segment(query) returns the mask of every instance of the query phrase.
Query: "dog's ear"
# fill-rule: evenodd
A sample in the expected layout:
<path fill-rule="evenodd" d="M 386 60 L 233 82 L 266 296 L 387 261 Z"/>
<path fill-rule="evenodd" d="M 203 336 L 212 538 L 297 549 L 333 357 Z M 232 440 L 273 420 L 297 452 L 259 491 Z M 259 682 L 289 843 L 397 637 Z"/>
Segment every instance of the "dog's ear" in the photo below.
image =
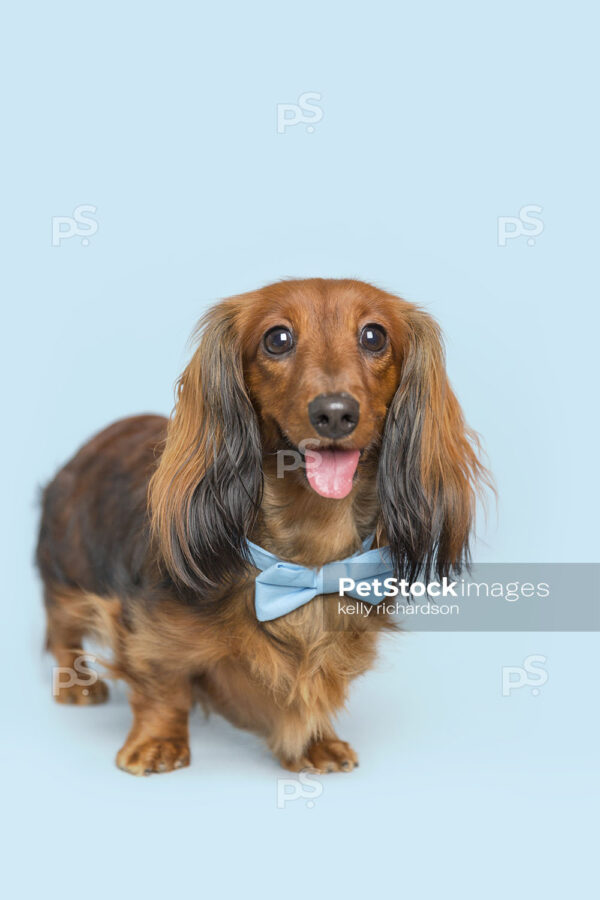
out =
<path fill-rule="evenodd" d="M 178 382 L 175 409 L 168 428 L 166 444 L 150 486 L 150 501 L 152 528 L 168 571 L 174 580 L 197 592 L 205 593 L 227 582 L 242 571 L 247 557 L 246 540 L 257 514 L 262 494 L 262 454 L 258 422 L 244 382 L 241 341 L 236 329 L 238 303 L 230 299 L 210 310 L 199 324 L 200 345 Z"/>
<path fill-rule="evenodd" d="M 457 574 L 470 562 L 469 540 L 475 509 L 476 494 L 481 483 L 489 483 L 487 472 L 479 460 L 479 443 L 476 435 L 467 427 L 460 407 L 446 377 L 444 349 L 438 325 L 428 314 L 411 304 L 402 302 L 403 334 L 404 349 L 400 382 L 387 414 L 383 435 L 378 474 L 378 489 L 380 504 L 379 536 L 390 547 L 396 573 L 410 580 L 423 577 Z"/>

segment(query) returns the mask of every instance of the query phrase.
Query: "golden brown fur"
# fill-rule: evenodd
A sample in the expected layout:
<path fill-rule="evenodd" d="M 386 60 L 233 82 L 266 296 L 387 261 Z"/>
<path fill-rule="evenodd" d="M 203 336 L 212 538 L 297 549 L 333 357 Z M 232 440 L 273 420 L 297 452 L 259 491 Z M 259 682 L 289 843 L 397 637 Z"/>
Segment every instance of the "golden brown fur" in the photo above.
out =
<path fill-rule="evenodd" d="M 332 596 L 322 596 L 282 618 L 260 623 L 253 609 L 254 571 L 246 559 L 247 538 L 283 558 L 315 568 L 355 552 L 369 533 L 376 530 L 379 546 L 389 544 L 397 572 L 414 578 L 418 573 L 458 571 L 467 560 L 477 481 L 486 476 L 477 458 L 477 445 L 447 380 L 439 331 L 431 318 L 413 305 L 361 282 L 313 279 L 282 283 L 224 301 L 209 312 L 201 324 L 199 346 L 179 382 L 173 418 L 143 416 L 117 423 L 90 441 L 46 489 L 37 560 L 45 583 L 49 645 L 60 665 L 71 665 L 86 633 L 96 635 L 113 650 L 113 672 L 130 684 L 134 724 L 117 760 L 120 767 L 135 774 L 169 770 L 189 763 L 187 718 L 195 699 L 264 737 L 282 764 L 295 770 L 309 764 L 323 771 L 348 771 L 357 764 L 356 754 L 334 732 L 332 719 L 346 700 L 351 681 L 374 663 L 378 633 L 391 625 L 383 615 L 374 620 L 344 613 L 331 628 Z M 325 498 L 312 490 L 301 467 L 278 476 L 278 454 L 293 452 L 308 439 L 323 447 L 362 450 L 354 486 L 344 499 Z M 349 436 L 325 441 L 316 434 L 307 410 L 312 397 L 340 392 L 354 396 L 361 416 Z M 277 359 L 264 350 L 263 334 L 282 324 L 295 336 L 294 352 Z M 365 353 L 357 338 L 366 323 L 379 323 L 389 338 L 382 352 Z M 60 693 L 59 701 L 82 703 L 104 700 L 107 692 L 99 681 L 86 695 L 75 685 Z"/>

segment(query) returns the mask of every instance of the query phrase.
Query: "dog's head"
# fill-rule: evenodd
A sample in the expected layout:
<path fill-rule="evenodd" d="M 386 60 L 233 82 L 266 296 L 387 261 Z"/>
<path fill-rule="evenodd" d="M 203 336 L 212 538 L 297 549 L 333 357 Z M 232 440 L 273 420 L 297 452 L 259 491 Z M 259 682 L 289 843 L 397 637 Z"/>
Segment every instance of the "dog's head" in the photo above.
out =
<path fill-rule="evenodd" d="M 296 454 L 299 465 L 280 465 L 280 477 L 301 479 L 306 489 L 336 502 L 351 494 L 362 475 L 361 459 L 376 460 L 380 543 L 389 544 L 397 573 L 412 580 L 420 573 L 449 574 L 468 562 L 470 532 L 478 481 L 486 476 L 477 456 L 478 442 L 468 428 L 446 377 L 442 342 L 436 322 L 420 308 L 365 283 L 349 280 L 314 279 L 283 282 L 224 301 L 209 311 L 200 324 L 198 349 L 179 381 L 177 401 L 164 452 L 151 484 L 152 519 L 170 575 L 194 590 L 205 590 L 241 572 L 246 560 L 246 543 L 261 504 L 264 460 L 276 454 Z"/>

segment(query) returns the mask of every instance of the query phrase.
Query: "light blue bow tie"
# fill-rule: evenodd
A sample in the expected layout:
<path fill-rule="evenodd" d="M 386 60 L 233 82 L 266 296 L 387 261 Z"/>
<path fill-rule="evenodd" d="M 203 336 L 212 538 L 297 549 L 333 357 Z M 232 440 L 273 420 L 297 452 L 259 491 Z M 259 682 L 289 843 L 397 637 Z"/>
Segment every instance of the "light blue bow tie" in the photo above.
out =
<path fill-rule="evenodd" d="M 374 580 L 393 576 L 389 547 L 370 549 L 374 536 L 370 535 L 363 543 L 362 550 L 343 560 L 331 562 L 320 568 L 310 568 L 283 560 L 248 540 L 249 559 L 256 568 L 261 570 L 255 581 L 255 608 L 258 621 L 269 621 L 285 615 L 307 603 L 320 594 L 339 593 L 339 582 L 341 578 L 352 578 L 357 583 L 373 585 Z M 363 596 L 366 591 L 363 587 L 360 596 L 355 590 L 346 590 L 347 594 L 375 605 L 383 598 L 374 594 Z"/>

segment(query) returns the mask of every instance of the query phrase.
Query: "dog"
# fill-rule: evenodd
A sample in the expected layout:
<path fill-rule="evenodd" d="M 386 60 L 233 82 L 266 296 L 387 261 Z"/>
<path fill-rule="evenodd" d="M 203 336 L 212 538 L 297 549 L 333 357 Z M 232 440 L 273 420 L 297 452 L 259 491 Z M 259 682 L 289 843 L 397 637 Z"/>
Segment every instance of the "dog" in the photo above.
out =
<path fill-rule="evenodd" d="M 407 579 L 457 573 L 470 563 L 469 543 L 477 494 L 487 477 L 476 434 L 468 428 L 447 378 L 439 326 L 424 310 L 365 282 L 316 278 L 281 282 L 219 302 L 200 320 L 197 349 L 178 382 L 173 416 L 141 415 L 114 423 L 85 444 L 45 489 L 37 556 L 47 615 L 47 645 L 60 667 L 80 666 L 84 636 L 105 642 L 112 650 L 109 670 L 128 684 L 134 723 L 116 759 L 119 768 L 136 775 L 170 771 L 190 764 L 188 717 L 195 702 L 264 737 L 274 756 L 290 771 L 349 772 L 359 764 L 355 750 L 337 736 L 332 720 L 346 700 L 350 683 L 374 663 L 379 635 L 394 625 L 386 615 L 366 618 L 346 610 L 335 612 L 339 596 L 318 592 L 284 614 L 257 615 L 256 594 L 260 577 L 256 549 L 277 561 L 273 570 L 312 572 L 361 552 L 370 539 L 376 552 L 385 547 L 391 571 Z M 90 676 L 59 687 L 57 701 L 85 705 L 107 699 L 106 682 Z"/>

